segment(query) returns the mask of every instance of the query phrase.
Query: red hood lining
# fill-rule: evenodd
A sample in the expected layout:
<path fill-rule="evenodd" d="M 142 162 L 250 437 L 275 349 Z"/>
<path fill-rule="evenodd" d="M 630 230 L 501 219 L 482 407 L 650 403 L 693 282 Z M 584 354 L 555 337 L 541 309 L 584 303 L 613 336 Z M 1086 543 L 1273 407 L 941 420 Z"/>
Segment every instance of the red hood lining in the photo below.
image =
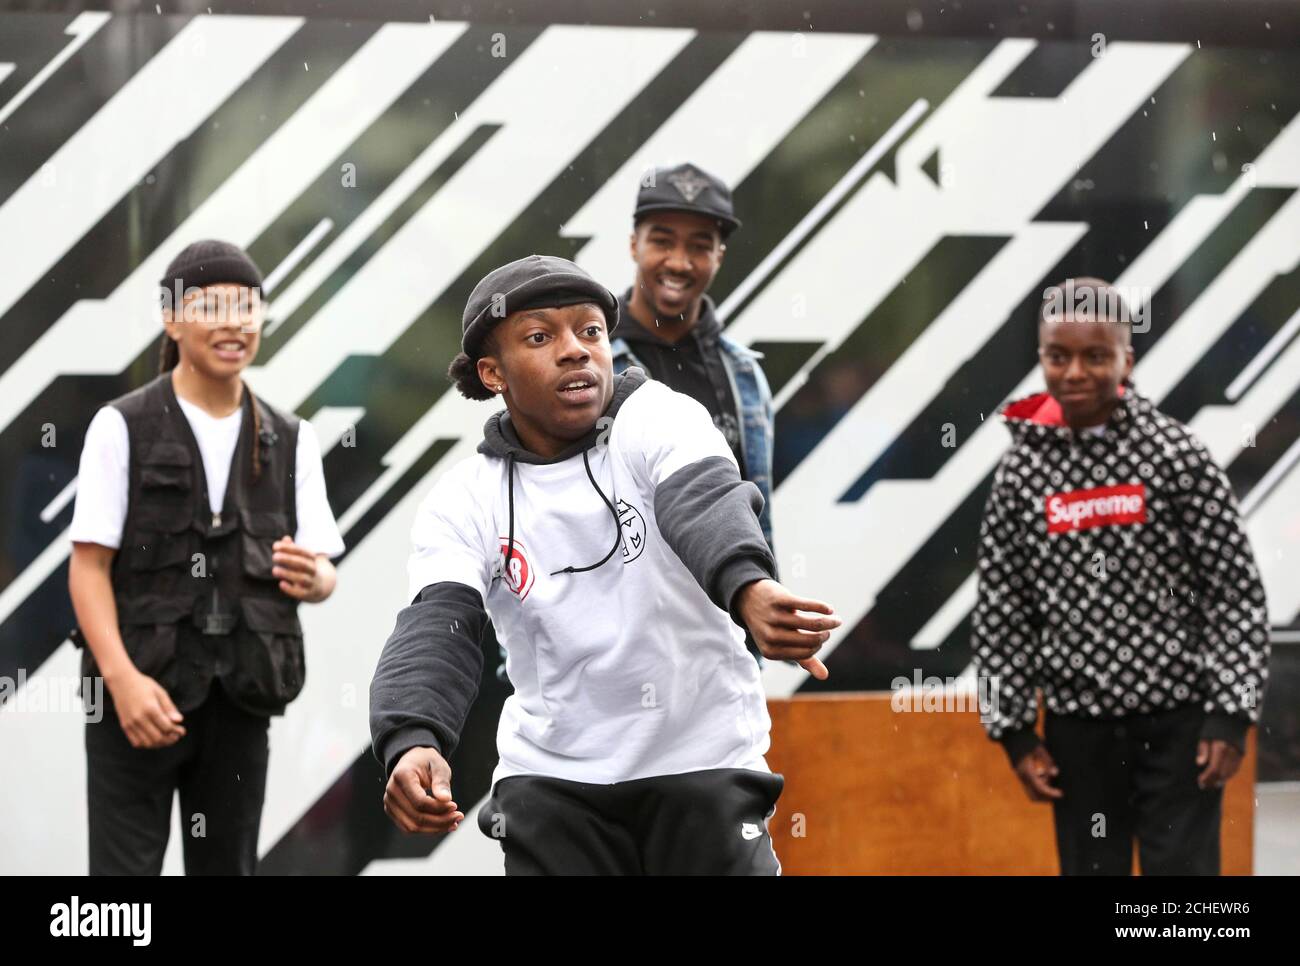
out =
<path fill-rule="evenodd" d="M 1059 402 L 1047 392 L 1042 392 L 1008 404 L 1002 411 L 1004 418 L 1024 420 L 1043 425 L 1054 426 L 1066 426 Z M 1126 388 L 1121 384 L 1118 388 L 1118 395 L 1123 398 Z"/>

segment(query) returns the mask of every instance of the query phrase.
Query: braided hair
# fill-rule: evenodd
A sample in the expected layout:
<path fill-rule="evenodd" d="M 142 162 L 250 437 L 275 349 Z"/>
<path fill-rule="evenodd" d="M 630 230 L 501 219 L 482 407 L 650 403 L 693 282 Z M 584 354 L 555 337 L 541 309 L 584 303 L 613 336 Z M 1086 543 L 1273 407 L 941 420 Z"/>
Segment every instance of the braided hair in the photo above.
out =
<path fill-rule="evenodd" d="M 168 333 L 164 331 L 161 341 L 159 357 L 159 374 L 169 373 L 179 364 L 179 349 L 178 342 L 170 337 Z"/>

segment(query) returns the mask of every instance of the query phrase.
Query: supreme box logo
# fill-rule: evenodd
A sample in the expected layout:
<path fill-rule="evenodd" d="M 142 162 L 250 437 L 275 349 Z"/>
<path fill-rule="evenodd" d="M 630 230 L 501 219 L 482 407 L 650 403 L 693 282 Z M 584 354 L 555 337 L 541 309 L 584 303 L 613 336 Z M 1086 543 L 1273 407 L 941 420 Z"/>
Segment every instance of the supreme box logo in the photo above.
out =
<path fill-rule="evenodd" d="M 1111 525 L 1123 525 L 1147 522 L 1145 484 L 1138 483 L 1080 490 L 1049 495 L 1046 501 L 1047 532 L 1054 533 Z"/>

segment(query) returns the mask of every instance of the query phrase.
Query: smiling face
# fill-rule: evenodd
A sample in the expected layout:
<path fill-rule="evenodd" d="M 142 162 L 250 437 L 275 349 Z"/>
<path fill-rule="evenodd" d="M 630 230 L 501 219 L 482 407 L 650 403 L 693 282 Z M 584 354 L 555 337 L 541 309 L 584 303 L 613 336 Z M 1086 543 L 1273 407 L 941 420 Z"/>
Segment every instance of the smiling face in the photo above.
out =
<path fill-rule="evenodd" d="M 258 291 L 229 282 L 186 290 L 179 310 L 163 309 L 163 322 L 169 336 L 177 341 L 181 363 L 214 380 L 226 380 L 237 377 L 254 359 L 259 349 L 263 312 Z"/>
<path fill-rule="evenodd" d="M 631 254 L 637 268 L 633 292 L 633 308 L 643 305 L 658 320 L 685 318 L 693 323 L 698 312 L 699 301 L 708 289 L 721 266 L 725 247 L 717 222 L 702 215 L 676 211 L 654 211 L 644 215 L 631 236 Z"/>
<path fill-rule="evenodd" d="M 1060 404 L 1064 419 L 1074 429 L 1106 422 L 1118 401 L 1120 385 L 1132 372 L 1134 357 L 1128 326 L 1108 320 L 1068 315 L 1042 322 L 1039 327 L 1039 355 L 1048 391 Z"/>
<path fill-rule="evenodd" d="M 548 459 L 590 431 L 609 405 L 613 391 L 612 359 L 605 316 L 598 304 L 586 303 L 567 306 L 526 310 L 512 313 L 493 329 L 485 355 L 477 361 L 478 375 L 486 387 L 503 395 L 521 442 L 531 451 Z"/>

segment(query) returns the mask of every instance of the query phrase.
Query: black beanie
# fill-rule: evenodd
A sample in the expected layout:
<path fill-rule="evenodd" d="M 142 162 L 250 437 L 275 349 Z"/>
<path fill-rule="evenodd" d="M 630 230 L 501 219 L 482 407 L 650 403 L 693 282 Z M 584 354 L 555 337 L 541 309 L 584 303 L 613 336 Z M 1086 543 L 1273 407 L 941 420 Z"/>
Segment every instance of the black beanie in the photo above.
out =
<path fill-rule="evenodd" d="M 462 320 L 463 330 L 462 349 L 471 360 L 478 360 L 486 333 L 511 313 L 532 308 L 556 307 L 589 302 L 597 304 L 605 314 L 608 333 L 613 333 L 619 318 L 617 298 L 575 263 L 560 257 L 533 254 L 495 269 L 477 284 L 468 299 Z"/>
<path fill-rule="evenodd" d="M 161 288 L 170 295 L 181 295 L 190 288 L 222 283 L 231 283 L 261 290 L 263 279 L 261 272 L 245 251 L 233 244 L 217 240 L 200 240 L 187 245 L 171 262 L 160 281 Z"/>

